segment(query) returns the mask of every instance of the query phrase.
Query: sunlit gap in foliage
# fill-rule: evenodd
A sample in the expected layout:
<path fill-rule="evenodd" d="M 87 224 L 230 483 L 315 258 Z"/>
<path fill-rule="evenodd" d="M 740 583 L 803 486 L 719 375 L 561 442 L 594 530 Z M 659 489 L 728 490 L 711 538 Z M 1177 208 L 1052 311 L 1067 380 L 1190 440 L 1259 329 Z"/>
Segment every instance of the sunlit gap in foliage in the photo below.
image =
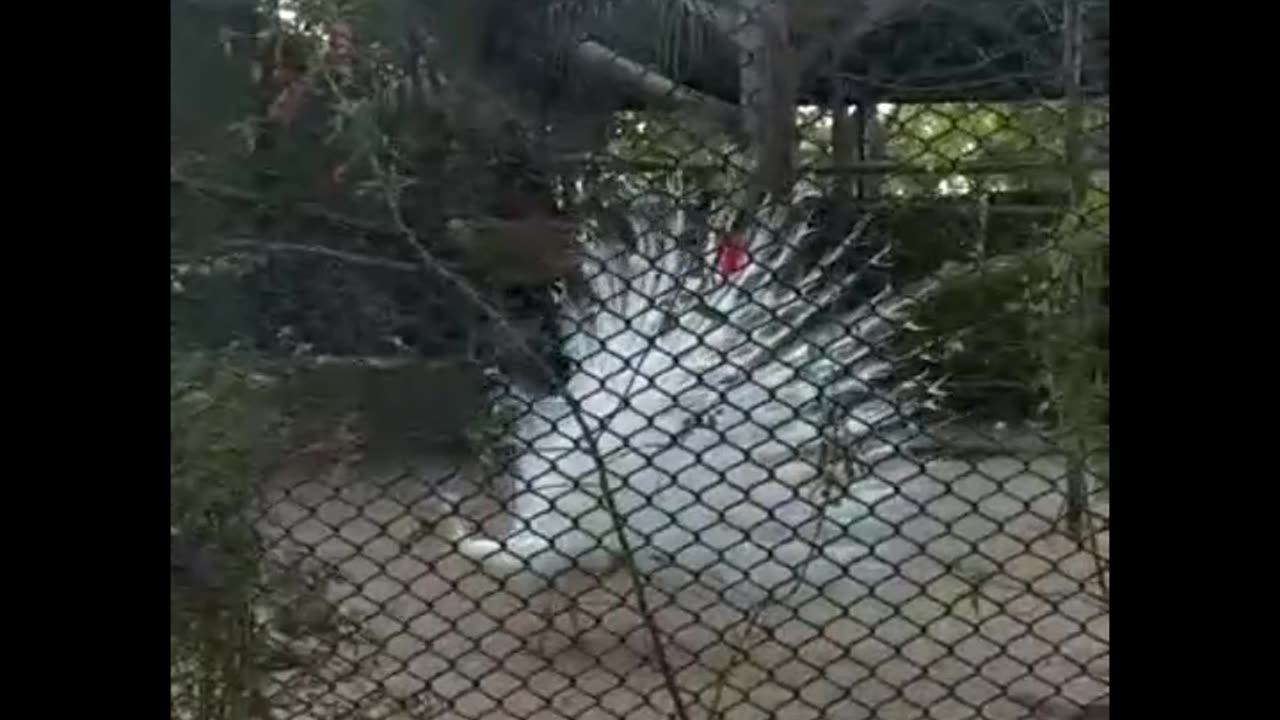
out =
<path fill-rule="evenodd" d="M 325 34 L 322 21 L 313 13 L 308 13 L 303 5 L 295 0 L 277 0 L 271 5 L 274 5 L 274 13 L 279 23 L 291 33 L 323 38 Z M 311 10 L 315 12 L 316 8 L 312 6 Z M 269 4 L 267 11 L 272 10 Z"/>
<path fill-rule="evenodd" d="M 819 143 L 825 143 L 828 148 L 832 140 L 833 115 L 828 109 L 817 105 L 802 105 L 797 108 L 796 119 L 801 130 L 800 151 L 824 158 L 828 151 Z M 949 196 L 966 195 L 974 192 L 974 183 L 970 178 L 957 174 L 938 179 L 933 191 L 940 195 Z M 919 139 L 925 141 L 944 134 L 948 129 L 939 115 L 924 112 L 919 120 L 923 136 Z M 898 111 L 898 105 L 890 103 L 877 103 L 876 108 L 876 120 L 883 125 Z M 977 138 L 966 141 L 959 151 L 963 157 L 981 150 Z M 885 189 L 888 194 L 898 197 L 905 197 L 911 194 L 906 188 L 890 184 Z M 988 184 L 989 189 L 1002 190 L 1008 184 L 997 180 Z M 855 117 L 860 109 L 855 103 L 847 108 L 847 117 Z"/>
<path fill-rule="evenodd" d="M 279 0 L 275 4 L 277 18 L 283 23 L 290 25 L 297 23 L 298 19 L 298 14 L 297 3 L 290 0 Z"/>

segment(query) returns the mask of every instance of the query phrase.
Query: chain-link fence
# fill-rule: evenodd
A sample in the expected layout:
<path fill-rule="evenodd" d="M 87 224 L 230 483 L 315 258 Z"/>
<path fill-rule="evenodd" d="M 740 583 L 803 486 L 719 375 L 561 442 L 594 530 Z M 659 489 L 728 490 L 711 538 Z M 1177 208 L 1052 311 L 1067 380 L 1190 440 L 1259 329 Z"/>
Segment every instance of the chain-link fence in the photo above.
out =
<path fill-rule="evenodd" d="M 786 3 L 766 0 L 587 2 L 221 3 L 174 0 L 171 399 L 172 718 L 964 718 L 1109 716 L 1108 3 L 981 0 Z"/>

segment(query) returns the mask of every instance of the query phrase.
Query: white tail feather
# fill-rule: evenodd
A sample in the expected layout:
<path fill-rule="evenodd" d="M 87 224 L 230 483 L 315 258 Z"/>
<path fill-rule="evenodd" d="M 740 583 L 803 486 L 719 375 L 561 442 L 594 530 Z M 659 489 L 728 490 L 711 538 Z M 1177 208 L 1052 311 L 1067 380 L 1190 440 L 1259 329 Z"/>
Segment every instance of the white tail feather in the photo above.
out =
<path fill-rule="evenodd" d="M 815 228 L 793 220 L 786 208 L 762 212 L 747 242 L 752 263 L 729 279 L 714 273 L 716 243 L 710 240 L 697 254 L 681 248 L 676 238 L 687 236 L 683 216 L 673 211 L 666 226 L 636 218 L 636 247 L 601 241 L 588 243 L 582 269 L 590 289 L 590 302 L 566 310 L 566 351 L 577 366 L 563 395 L 538 398 L 516 432 L 529 449 L 514 462 L 519 488 L 512 510 L 521 528 L 499 545 L 476 541 L 464 552 L 485 554 L 491 565 L 538 567 L 537 574 L 552 576 L 572 565 L 580 553 L 618 550 L 615 526 L 602 501 L 601 477 L 609 482 L 642 571 L 671 588 L 691 583 L 742 606 L 758 603 L 805 576 L 812 582 L 848 571 L 840 566 L 863 545 L 838 547 L 845 533 L 828 519 L 851 513 L 824 503 L 814 492 L 824 473 L 801 456 L 830 435 L 835 418 L 841 442 L 865 463 L 893 453 L 893 443 L 876 435 L 903 427 L 912 412 L 912 383 L 890 381 L 896 365 L 882 354 L 911 302 L 886 290 L 850 311 L 844 304 L 858 278 L 840 267 L 867 227 L 867 220 L 806 270 L 793 267 Z M 885 492 L 883 482 L 867 484 L 863 500 Z"/>

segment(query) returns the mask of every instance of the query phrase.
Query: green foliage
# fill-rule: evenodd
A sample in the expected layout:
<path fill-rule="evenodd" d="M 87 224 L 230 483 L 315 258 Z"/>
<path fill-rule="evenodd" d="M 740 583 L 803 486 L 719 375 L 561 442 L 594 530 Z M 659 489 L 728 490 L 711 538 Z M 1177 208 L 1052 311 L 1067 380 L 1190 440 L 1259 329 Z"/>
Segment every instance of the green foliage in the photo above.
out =
<path fill-rule="evenodd" d="M 219 531 L 219 526 L 205 527 L 205 523 L 227 517 L 243 506 L 255 486 L 257 475 L 281 451 L 282 425 L 270 400 L 271 378 L 253 372 L 242 362 L 199 354 L 175 352 L 171 358 L 171 483 L 172 487 L 171 524 L 189 531 Z"/>
<path fill-rule="evenodd" d="M 964 197 L 947 201 L 903 200 L 891 210 L 887 226 L 898 247 L 895 275 L 903 285 L 934 273 L 947 263 L 974 264 L 988 248 L 1002 248 L 1001 257 L 1016 254 L 1020 261 L 985 267 L 978 261 L 979 272 L 957 276 L 919 310 L 916 320 L 919 329 L 904 335 L 904 351 L 923 353 L 934 360 L 948 378 L 949 404 L 954 410 L 1000 420 L 1019 420 L 1035 415 L 1044 395 L 1036 379 L 1042 365 L 1026 314 L 1028 295 L 1047 278 L 1047 265 L 1033 251 L 1044 235 L 1046 222 L 1022 217 L 1020 222 L 1001 225 L 982 218 L 981 207 Z"/>
<path fill-rule="evenodd" d="M 249 356 L 171 353 L 171 535 L 187 547 L 198 547 L 209 557 L 217 557 L 217 571 L 212 580 L 191 577 L 191 573 L 171 575 L 171 718 L 235 720 L 270 717 L 270 710 L 291 702 L 273 682 L 278 672 L 299 670 L 316 671 L 350 636 L 351 630 L 324 597 L 326 574 L 315 568 L 305 568 L 285 559 L 263 557 L 254 528 L 259 494 L 273 471 L 308 435 L 296 428 L 283 410 L 280 377 L 261 371 Z"/>
<path fill-rule="evenodd" d="M 714 144 L 683 129 L 678 119 L 654 112 L 621 113 L 612 126 L 612 135 L 605 152 L 617 161 L 625 174 L 645 176 L 655 193 L 671 193 L 693 206 L 705 200 L 708 205 L 717 205 L 738 194 L 747 181 L 746 171 L 737 164 L 739 155 L 728 139 Z M 659 169 L 649 172 L 643 170 L 648 165 Z M 680 168 L 674 173 L 672 167 Z"/>
<path fill-rule="evenodd" d="M 1065 332 L 1063 317 L 1074 314 L 1062 297 L 1076 258 L 1098 252 L 1109 229 L 1109 195 L 1094 191 L 1080 210 L 1070 210 L 1062 173 L 986 172 L 963 175 L 962 162 L 1050 162 L 1062 155 L 1065 115 L 1057 104 L 1047 102 L 1017 105 L 958 103 L 893 108 L 887 120 L 890 158 L 933 169 L 934 173 L 897 176 L 887 179 L 885 191 L 897 200 L 888 223 L 897 244 L 895 275 L 902 283 L 923 277 L 949 262 L 975 263 L 980 271 L 957 279 L 921 309 L 919 322 L 925 329 L 906 338 L 911 349 L 927 351 L 950 379 L 950 403 L 954 410 L 1006 419 L 1038 418 L 1059 426 L 1064 420 L 1057 411 L 1063 404 L 1060 351 L 1067 342 L 1074 352 L 1097 352 L 1103 331 Z M 1086 119 L 1093 127 L 1106 121 L 1105 106 L 1089 107 Z M 1108 272 L 1099 265 L 1087 295 L 1096 298 Z"/>
<path fill-rule="evenodd" d="M 896 106 L 885 124 L 891 136 L 891 155 L 913 162 L 945 169 L 948 164 L 964 160 L 1010 158 L 1028 159 L 1045 158 L 1061 151 L 1062 108 L 1056 103 L 1040 101 L 1025 104 L 948 103 Z"/>
<path fill-rule="evenodd" d="M 490 218 L 501 211 L 501 198 L 522 182 L 520 157 L 473 134 L 456 118 L 418 102 L 430 67 L 420 56 L 415 66 L 406 23 L 417 15 L 407 4 L 316 0 L 294 4 L 296 19 L 288 24 L 262 18 L 262 32 L 236 38 L 234 57 L 200 56 L 198 61 L 224 61 L 241 94 L 258 105 L 224 103 L 233 112 L 217 119 L 226 142 L 215 158 L 226 171 L 214 173 L 209 158 L 196 158 L 179 142 L 174 151 L 177 174 L 200 183 L 176 182 L 171 201 L 174 290 L 171 305 L 174 329 L 188 347 L 219 348 L 233 341 L 269 352 L 386 355 L 415 351 L 429 357 L 466 357 L 475 335 L 488 335 L 486 324 L 456 310 L 457 294 L 425 273 L 366 266 L 278 247 L 327 248 L 410 266 L 420 261 L 405 232 L 448 262 L 461 264 L 460 249 L 447 230 L 450 218 Z M 519 318 L 546 309 L 536 283 L 508 282 L 481 266 L 464 268 L 479 288 L 494 291 L 490 301 Z M 357 44 L 349 55 L 336 55 L 330 35 L 343 24 L 351 28 Z M 183 37 L 215 46 L 221 32 L 218 23 L 205 23 Z M 282 100 L 296 90 L 299 99 L 285 117 L 272 117 Z M 176 66 L 198 59 L 174 56 Z"/>
<path fill-rule="evenodd" d="M 1044 396 L 1038 380 L 1042 367 L 1025 312 L 1028 289 L 1046 275 L 1043 263 L 1028 263 L 1019 268 L 1002 268 L 993 272 L 956 279 L 930 303 L 921 310 L 918 321 L 924 330 L 914 334 L 909 340 L 928 350 L 948 378 L 949 405 L 955 410 L 997 420 L 1016 421 L 1039 415 Z"/>
<path fill-rule="evenodd" d="M 246 41 L 257 30 L 259 17 L 254 2 L 209 3 L 192 0 L 171 0 L 170 29 L 170 91 L 171 147 L 184 153 L 198 155 L 202 160 L 217 162 L 234 153 L 236 139 L 225 132 L 226 127 L 252 113 L 254 104 L 253 89 L 249 82 L 249 62 L 245 53 Z"/>
<path fill-rule="evenodd" d="M 1057 232 L 1058 241 L 1049 256 L 1049 277 L 1033 308 L 1040 323 L 1038 327 L 1043 368 L 1042 380 L 1061 429 L 1088 448 L 1101 448 L 1105 454 L 1109 439 L 1109 310 L 1100 300 L 1109 282 L 1109 194 L 1093 187 L 1075 211 L 1064 218 Z"/>
<path fill-rule="evenodd" d="M 262 673 L 275 649 L 254 614 L 261 580 L 256 544 L 248 515 L 254 491 L 277 448 L 273 447 L 278 421 L 263 399 L 259 381 L 250 373 L 231 364 L 191 355 L 180 355 L 171 362 L 171 533 L 222 558 L 221 581 L 217 587 L 193 587 L 174 582 L 171 591 L 171 688 L 174 717 L 211 718 L 263 717 Z"/>

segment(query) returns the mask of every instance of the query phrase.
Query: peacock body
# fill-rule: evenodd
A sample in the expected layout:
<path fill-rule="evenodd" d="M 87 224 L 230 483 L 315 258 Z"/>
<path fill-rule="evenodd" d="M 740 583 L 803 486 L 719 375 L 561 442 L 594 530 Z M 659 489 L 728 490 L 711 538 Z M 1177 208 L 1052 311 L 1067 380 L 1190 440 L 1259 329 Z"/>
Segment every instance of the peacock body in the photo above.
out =
<path fill-rule="evenodd" d="M 624 531 L 636 566 L 649 586 L 682 597 L 717 598 L 742 612 L 846 573 L 850 557 L 867 555 L 867 543 L 849 539 L 848 526 L 874 498 L 892 491 L 882 482 L 858 483 L 857 474 L 894 465 L 895 447 L 914 432 L 913 418 L 928 396 L 891 356 L 889 344 L 913 302 L 911 294 L 894 292 L 880 266 L 885 248 L 868 248 L 868 221 L 815 255 L 823 227 L 795 210 L 799 203 L 760 210 L 739 238 L 748 261 L 723 273 L 721 233 L 701 232 L 687 215 L 652 198 L 629 214 L 629 240 L 602 238 L 583 243 L 582 273 L 587 291 L 563 309 L 564 347 L 575 368 L 562 393 L 529 399 L 515 431 L 520 450 L 510 468 L 517 488 L 511 506 L 517 529 L 504 539 L 469 538 L 459 546 L 497 575 L 524 577 L 538 587 L 574 569 L 601 574 L 616 566 Z M 611 493 L 615 514 L 609 511 L 605 493 Z"/>

